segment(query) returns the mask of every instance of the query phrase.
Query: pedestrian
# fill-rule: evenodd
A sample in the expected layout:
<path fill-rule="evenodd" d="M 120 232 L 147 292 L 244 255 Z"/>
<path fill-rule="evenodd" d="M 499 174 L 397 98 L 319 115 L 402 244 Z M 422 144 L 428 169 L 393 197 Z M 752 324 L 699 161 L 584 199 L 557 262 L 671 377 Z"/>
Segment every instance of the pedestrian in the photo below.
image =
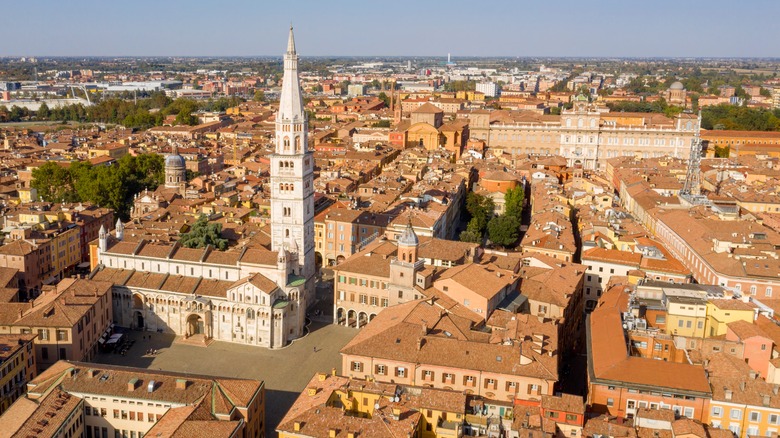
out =
<path fill-rule="evenodd" d="M 317 349 L 315 345 L 313 348 L 313 352 L 316 353 L 317 351 Z"/>

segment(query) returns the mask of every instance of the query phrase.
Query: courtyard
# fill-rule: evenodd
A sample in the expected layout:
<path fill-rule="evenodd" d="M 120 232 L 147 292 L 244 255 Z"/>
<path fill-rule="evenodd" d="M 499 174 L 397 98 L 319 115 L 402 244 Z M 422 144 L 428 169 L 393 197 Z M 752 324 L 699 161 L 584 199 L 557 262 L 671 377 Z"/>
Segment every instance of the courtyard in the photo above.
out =
<path fill-rule="evenodd" d="M 329 372 L 333 368 L 342 371 L 339 350 L 358 332 L 353 329 L 328 323 L 330 318 L 323 315 L 309 325 L 310 334 L 279 350 L 272 350 L 223 342 L 213 342 L 207 347 L 178 342 L 173 335 L 158 333 L 135 331 L 128 332 L 129 339 L 136 342 L 123 355 L 112 353 L 101 353 L 94 362 L 107 364 L 204 375 L 257 379 L 265 382 L 266 394 L 266 437 L 276 436 L 274 429 L 313 375 L 318 372 Z M 158 350 L 156 355 L 146 354 L 149 349 Z"/>

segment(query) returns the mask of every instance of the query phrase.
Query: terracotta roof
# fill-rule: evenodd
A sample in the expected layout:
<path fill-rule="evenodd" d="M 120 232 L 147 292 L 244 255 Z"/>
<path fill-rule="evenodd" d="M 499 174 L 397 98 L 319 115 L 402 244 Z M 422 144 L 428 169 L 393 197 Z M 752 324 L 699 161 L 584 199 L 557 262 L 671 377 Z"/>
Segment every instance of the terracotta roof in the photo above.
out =
<path fill-rule="evenodd" d="M 595 310 L 588 316 L 587 333 L 588 345 L 588 368 L 592 380 L 622 382 L 626 384 L 657 388 L 666 388 L 676 391 L 686 391 L 709 394 L 710 388 L 703 367 L 681 363 L 667 362 L 637 357 L 629 356 L 626 344 L 621 315 L 627 308 L 628 295 L 622 286 L 617 286 L 610 289 L 603 294 Z M 666 376 L 662 381 L 657 380 L 658 375 Z"/>
<path fill-rule="evenodd" d="M 466 340 L 443 332 L 428 331 L 422 335 L 425 324 L 429 327 L 438 325 L 443 318 L 457 318 L 425 301 L 412 301 L 385 309 L 365 327 L 341 351 L 342 355 L 362 356 L 418 364 L 427 364 L 512 375 L 524 376 L 548 380 L 557 381 L 557 355 L 539 354 L 533 351 L 531 343 L 516 342 L 511 345 L 491 344 L 468 333 Z M 521 366 L 521 355 L 531 360 L 527 363 Z M 454 326 L 460 326 L 457 322 L 453 321 Z"/>

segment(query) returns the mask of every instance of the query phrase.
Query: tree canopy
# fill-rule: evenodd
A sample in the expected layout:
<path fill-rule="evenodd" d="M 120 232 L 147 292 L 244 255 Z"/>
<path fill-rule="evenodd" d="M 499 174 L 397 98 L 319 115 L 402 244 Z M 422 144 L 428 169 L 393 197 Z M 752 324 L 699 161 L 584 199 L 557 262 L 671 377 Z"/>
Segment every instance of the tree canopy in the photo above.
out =
<path fill-rule="evenodd" d="M 494 217 L 490 220 L 487 226 L 488 232 L 488 238 L 494 243 L 505 247 L 514 245 L 517 241 L 519 234 L 520 222 L 518 218 L 512 215 L 506 214 Z"/>
<path fill-rule="evenodd" d="M 522 186 L 515 187 L 517 188 L 507 190 L 504 197 L 505 203 L 505 214 L 513 216 L 519 220 L 521 220 L 524 200 L 524 190 Z"/>
<path fill-rule="evenodd" d="M 477 243 L 481 242 L 484 231 L 493 212 L 494 206 L 493 200 L 489 197 L 483 196 L 473 192 L 469 192 L 466 199 L 466 207 L 470 220 L 468 221 L 467 230 L 461 233 L 459 240 Z"/>
<path fill-rule="evenodd" d="M 188 232 L 182 234 L 180 242 L 184 247 L 191 248 L 204 248 L 209 245 L 221 250 L 227 249 L 228 243 L 227 239 L 221 237 L 222 224 L 218 223 L 210 223 L 205 215 L 201 215 Z"/>
<path fill-rule="evenodd" d="M 155 154 L 144 154 L 137 156 L 125 155 L 113 166 L 92 166 L 89 162 L 73 161 L 67 169 L 56 162 L 50 161 L 32 171 L 31 187 L 35 188 L 42 199 L 48 202 L 90 202 L 102 207 L 112 208 L 123 221 L 128 219 L 134 195 L 145 189 L 155 189 L 164 179 L 164 162 L 162 156 Z"/>

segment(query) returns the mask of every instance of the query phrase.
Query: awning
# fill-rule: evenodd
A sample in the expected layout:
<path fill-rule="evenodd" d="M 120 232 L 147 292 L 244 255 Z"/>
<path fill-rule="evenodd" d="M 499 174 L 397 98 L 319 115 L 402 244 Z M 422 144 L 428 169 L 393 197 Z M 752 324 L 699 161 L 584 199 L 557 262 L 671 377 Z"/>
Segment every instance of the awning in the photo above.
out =
<path fill-rule="evenodd" d="M 77 268 L 86 268 L 90 267 L 90 262 L 82 262 L 77 265 Z"/>

